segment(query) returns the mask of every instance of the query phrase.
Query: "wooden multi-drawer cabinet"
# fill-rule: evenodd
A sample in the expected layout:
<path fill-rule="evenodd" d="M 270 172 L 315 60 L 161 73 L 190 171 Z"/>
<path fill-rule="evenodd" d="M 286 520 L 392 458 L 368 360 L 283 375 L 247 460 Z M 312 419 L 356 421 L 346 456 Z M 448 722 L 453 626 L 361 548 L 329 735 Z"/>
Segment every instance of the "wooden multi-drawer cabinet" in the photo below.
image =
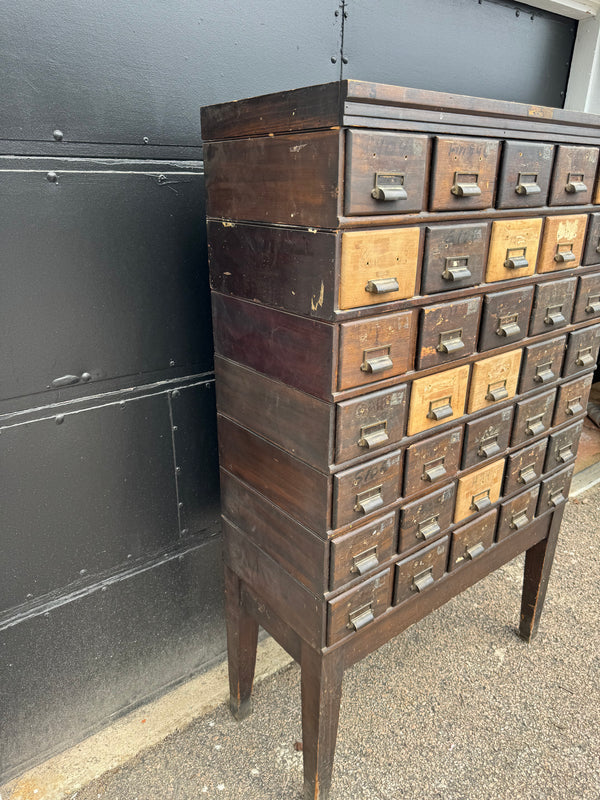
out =
<path fill-rule="evenodd" d="M 231 706 L 239 718 L 249 710 L 259 624 L 268 630 L 301 665 L 305 797 L 329 797 L 343 669 L 521 552 L 526 551 L 520 635 L 529 640 L 537 628 L 600 344 L 600 191 L 596 175 L 600 143 L 600 117 L 546 108 L 348 81 L 205 108 L 202 113 L 218 406 Z"/>

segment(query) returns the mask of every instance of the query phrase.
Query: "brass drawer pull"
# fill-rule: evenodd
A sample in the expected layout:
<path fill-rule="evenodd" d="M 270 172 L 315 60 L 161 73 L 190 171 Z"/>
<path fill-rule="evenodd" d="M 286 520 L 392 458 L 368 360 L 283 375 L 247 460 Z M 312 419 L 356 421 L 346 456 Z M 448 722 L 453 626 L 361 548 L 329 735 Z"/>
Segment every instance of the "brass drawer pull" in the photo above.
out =
<path fill-rule="evenodd" d="M 388 441 L 389 437 L 387 431 L 387 420 L 382 420 L 360 428 L 360 437 L 357 444 L 361 447 L 370 448 L 380 445 Z"/>
<path fill-rule="evenodd" d="M 538 174 L 529 174 L 521 173 L 518 177 L 518 182 L 515 190 L 517 194 L 527 196 L 539 193 L 541 192 L 541 187 L 537 184 Z"/>
<path fill-rule="evenodd" d="M 463 329 L 457 329 L 439 334 L 439 343 L 436 348 L 438 352 L 449 354 L 459 351 L 465 347 L 462 337 Z"/>
<path fill-rule="evenodd" d="M 532 481 L 536 480 L 537 476 L 534 464 L 530 464 L 520 469 L 518 479 L 518 483 L 525 484 L 531 483 Z"/>
<path fill-rule="evenodd" d="M 562 313 L 563 304 L 547 307 L 546 311 L 546 315 L 544 319 L 544 323 L 548 325 L 560 325 L 566 323 L 566 319 Z"/>
<path fill-rule="evenodd" d="M 565 497 L 563 493 L 562 488 L 554 491 L 549 494 L 549 498 L 548 502 L 550 506 L 555 507 L 555 508 L 564 502 L 565 502 Z"/>
<path fill-rule="evenodd" d="M 433 572 L 433 566 L 414 576 L 411 588 L 415 591 L 421 592 L 430 586 L 434 583 Z"/>
<path fill-rule="evenodd" d="M 488 390 L 485 399 L 492 402 L 496 402 L 508 398 L 508 391 L 506 387 L 506 380 L 502 380 L 488 385 Z"/>
<path fill-rule="evenodd" d="M 522 248 L 511 248 L 507 249 L 506 256 L 504 263 L 504 267 L 508 269 L 520 269 L 528 267 L 529 263 L 526 257 L 526 247 Z"/>
<path fill-rule="evenodd" d="M 429 412 L 427 414 L 427 418 L 439 421 L 453 416 L 453 410 L 451 405 L 452 395 L 444 398 L 430 402 Z"/>
<path fill-rule="evenodd" d="M 519 530 L 526 526 L 529 522 L 529 519 L 527 515 L 526 509 L 515 513 L 512 516 L 510 524 L 510 528 L 517 530 Z"/>
<path fill-rule="evenodd" d="M 485 551 L 485 547 L 482 541 L 465 549 L 465 558 L 469 560 L 473 560 L 480 555 Z"/>
<path fill-rule="evenodd" d="M 358 631 L 374 620 L 374 615 L 372 603 L 369 603 L 349 613 L 349 621 L 346 627 L 351 630 Z"/>
<path fill-rule="evenodd" d="M 479 512 L 487 508 L 492 505 L 490 497 L 490 490 L 489 488 L 472 496 L 471 509 Z"/>
<path fill-rule="evenodd" d="M 563 263 L 575 261 L 576 257 L 573 251 L 573 243 L 568 244 L 558 244 L 556 252 L 554 256 L 554 260 L 558 263 Z"/>
<path fill-rule="evenodd" d="M 575 456 L 572 449 L 573 443 L 571 442 L 558 448 L 557 453 L 557 460 L 563 463 L 565 463 Z"/>
<path fill-rule="evenodd" d="M 456 281 L 465 279 L 471 277 L 472 274 L 468 267 L 469 256 L 465 256 L 463 257 L 447 257 L 445 261 L 445 268 L 442 274 L 442 279 L 449 281 Z"/>
<path fill-rule="evenodd" d="M 567 183 L 565 187 L 565 191 L 570 194 L 585 192 L 587 191 L 587 187 L 584 181 L 584 174 L 569 173 L 567 180 Z"/>
<path fill-rule="evenodd" d="M 469 197 L 482 195 L 481 188 L 477 185 L 478 173 L 455 173 L 454 178 L 454 183 L 451 189 L 451 193 L 457 197 Z"/>
<path fill-rule="evenodd" d="M 592 347 L 587 347 L 579 350 L 577 355 L 576 364 L 579 366 L 590 366 L 596 362 L 592 354 Z"/>
<path fill-rule="evenodd" d="M 486 437 L 481 440 L 478 450 L 478 456 L 484 458 L 488 458 L 501 451 L 498 442 L 498 434 L 495 435 Z"/>
<path fill-rule="evenodd" d="M 543 418 L 544 414 L 543 413 L 527 419 L 526 422 L 526 435 L 530 436 L 534 436 L 539 434 L 543 432 L 546 427 L 543 422 Z"/>
<path fill-rule="evenodd" d="M 520 334 L 521 330 L 517 322 L 518 318 L 518 314 L 499 317 L 496 332 L 498 335 L 506 337 L 514 336 Z"/>
<path fill-rule="evenodd" d="M 537 365 L 536 369 L 536 373 L 533 379 L 536 383 L 544 384 L 552 381 L 555 377 L 553 370 L 551 368 L 553 362 L 547 362 L 543 364 Z"/>
<path fill-rule="evenodd" d="M 587 304 L 585 308 L 585 312 L 589 314 L 594 314 L 600 312 L 600 294 L 596 294 L 594 295 L 588 295 Z"/>
<path fill-rule="evenodd" d="M 362 575 L 377 567 L 380 564 L 377 556 L 377 546 L 374 546 L 354 556 L 352 560 L 353 564 L 350 571 L 357 574 Z"/>
<path fill-rule="evenodd" d="M 399 290 L 399 283 L 396 277 L 392 278 L 369 280 L 366 285 L 365 290 L 367 292 L 375 294 L 381 294 L 395 292 Z"/>
<path fill-rule="evenodd" d="M 418 523 L 417 538 L 427 541 L 442 531 L 438 521 L 440 515 L 435 515 L 427 519 L 423 520 Z"/>
<path fill-rule="evenodd" d="M 361 371 L 374 374 L 387 370 L 393 367 L 393 362 L 390 354 L 391 346 L 385 346 L 383 347 L 373 348 L 363 351 L 363 361 L 360 367 Z"/>
<path fill-rule="evenodd" d="M 424 463 L 423 467 L 422 480 L 433 482 L 443 477 L 448 473 L 444 465 L 445 461 L 445 457 L 440 457 L 440 458 Z"/>
<path fill-rule="evenodd" d="M 383 202 L 391 202 L 409 199 L 404 184 L 405 175 L 401 173 L 375 173 L 375 186 L 370 194 L 375 200 Z"/>
<path fill-rule="evenodd" d="M 368 514 L 376 510 L 384 505 L 384 502 L 382 494 L 382 485 L 372 488 L 356 495 L 356 502 L 354 508 L 355 512 L 360 512 L 364 514 Z"/>
<path fill-rule="evenodd" d="M 568 399 L 565 411 L 566 415 L 570 416 L 574 416 L 584 411 L 581 401 L 581 396 Z"/>

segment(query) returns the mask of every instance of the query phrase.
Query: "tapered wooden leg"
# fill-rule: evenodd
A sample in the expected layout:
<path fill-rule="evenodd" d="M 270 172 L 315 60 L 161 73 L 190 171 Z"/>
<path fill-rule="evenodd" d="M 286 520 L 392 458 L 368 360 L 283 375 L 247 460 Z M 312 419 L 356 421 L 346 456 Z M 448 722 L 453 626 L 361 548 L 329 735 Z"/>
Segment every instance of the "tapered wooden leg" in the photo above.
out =
<path fill-rule="evenodd" d="M 548 537 L 526 551 L 519 635 L 523 639 L 529 642 L 536 635 L 543 607 L 552 566 L 560 527 L 564 510 L 564 504 L 554 511 Z"/>
<path fill-rule="evenodd" d="M 243 720 L 252 710 L 251 695 L 255 669 L 257 649 L 258 624 L 242 605 L 240 594 L 240 581 L 237 575 L 226 566 L 225 571 L 225 602 L 228 654 L 229 683 L 230 687 L 230 708 L 236 719 Z"/>
<path fill-rule="evenodd" d="M 341 649 L 323 655 L 302 642 L 301 662 L 302 721 L 304 766 L 304 800 L 328 800 L 332 775 L 341 698 L 343 673 L 343 659 Z"/>

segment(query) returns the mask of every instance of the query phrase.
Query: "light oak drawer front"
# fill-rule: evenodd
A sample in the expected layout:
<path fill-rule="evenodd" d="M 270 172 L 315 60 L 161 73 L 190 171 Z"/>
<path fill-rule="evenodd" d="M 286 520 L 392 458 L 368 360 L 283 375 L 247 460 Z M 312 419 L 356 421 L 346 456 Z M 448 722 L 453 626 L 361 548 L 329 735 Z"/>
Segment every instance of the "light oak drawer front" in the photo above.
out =
<path fill-rule="evenodd" d="M 479 209 L 488 208 L 493 205 L 499 150 L 499 143 L 493 140 L 470 138 L 448 137 L 435 137 L 431 200 L 430 207 L 432 211 Z"/>
<path fill-rule="evenodd" d="M 453 533 L 449 561 L 448 571 L 471 562 L 481 555 L 493 544 L 496 528 L 498 509 L 494 509 L 469 523 L 456 529 Z"/>
<path fill-rule="evenodd" d="M 519 385 L 519 392 L 524 393 L 534 389 L 539 389 L 548 384 L 552 383 L 560 377 L 565 350 L 566 336 L 562 336 L 548 341 L 528 346 L 524 349 L 523 363 Z"/>
<path fill-rule="evenodd" d="M 455 225 L 438 225 L 425 228 L 425 241 L 422 276 L 422 294 L 431 294 L 476 285 L 482 281 L 486 258 L 490 224 L 486 223 Z"/>
<path fill-rule="evenodd" d="M 577 278 L 574 277 L 537 285 L 536 289 L 530 324 L 529 335 L 531 336 L 551 332 L 565 326 L 571 322 L 577 282 Z"/>
<path fill-rule="evenodd" d="M 429 437 L 422 441 L 410 445 L 406 451 L 404 470 L 404 497 L 408 497 L 429 487 L 453 477 L 459 467 L 463 431 L 462 427 Z"/>
<path fill-rule="evenodd" d="M 540 489 L 539 484 L 523 492 L 505 503 L 501 504 L 500 509 L 496 541 L 500 541 L 515 533 L 519 532 L 532 522 L 535 516 L 537 503 Z"/>
<path fill-rule="evenodd" d="M 554 155 L 554 146 L 550 144 L 508 141 L 503 144 L 501 165 L 498 183 L 498 194 L 496 204 L 496 208 L 512 208 L 545 206 L 547 198 Z"/>
<path fill-rule="evenodd" d="M 386 569 L 358 586 L 328 602 L 327 643 L 332 645 L 357 631 L 367 626 L 390 606 L 392 573 L 390 569 Z"/>
<path fill-rule="evenodd" d="M 579 205 L 591 203 L 594 186 L 599 152 L 598 147 L 589 147 L 558 145 L 550 192 L 549 205 Z"/>
<path fill-rule="evenodd" d="M 330 549 L 330 577 L 329 586 L 332 591 L 357 578 L 371 573 L 393 556 L 395 549 L 397 514 L 391 513 L 368 525 L 331 540 Z"/>
<path fill-rule="evenodd" d="M 515 395 L 518 381 L 522 350 L 518 349 L 510 352 L 484 359 L 473 364 L 473 368 L 469 398 L 468 412 L 471 413 L 503 401 Z"/>
<path fill-rule="evenodd" d="M 564 377 L 569 377 L 579 372 L 595 366 L 597 362 L 600 343 L 600 324 L 589 327 L 572 332 L 569 336 L 566 355 L 562 373 Z"/>
<path fill-rule="evenodd" d="M 544 480 L 541 485 L 536 514 L 539 516 L 546 511 L 554 509 L 565 503 L 568 498 L 570 486 L 574 471 L 574 465 L 572 465 L 553 476 Z"/>
<path fill-rule="evenodd" d="M 550 436 L 545 460 L 544 471 L 548 472 L 560 466 L 571 463 L 575 458 L 579 441 L 583 428 L 583 420 L 555 433 Z"/>
<path fill-rule="evenodd" d="M 470 421 L 465 424 L 465 436 L 463 448 L 462 468 L 465 469 L 480 464 L 508 449 L 514 408 L 511 406 L 475 420 Z"/>
<path fill-rule="evenodd" d="M 600 263 L 600 213 L 594 213 L 589 215 L 589 220 L 585 242 L 585 246 L 582 258 L 582 265 L 591 265 Z"/>
<path fill-rule="evenodd" d="M 407 412 L 407 387 L 405 383 L 397 386 L 338 403 L 336 409 L 335 462 L 340 463 L 376 451 L 380 448 L 397 442 L 404 436 Z"/>
<path fill-rule="evenodd" d="M 369 462 L 337 473 L 333 480 L 333 492 L 332 529 L 336 529 L 382 510 L 399 497 L 401 456 L 398 452 L 369 461 Z"/>
<path fill-rule="evenodd" d="M 440 579 L 446 571 L 449 545 L 449 537 L 446 536 L 396 564 L 395 573 L 393 603 L 396 605 L 426 591 Z"/>
<path fill-rule="evenodd" d="M 342 390 L 371 383 L 409 371 L 413 366 L 412 335 L 413 311 L 389 314 L 365 320 L 360 320 L 344 323 L 340 327 L 340 350 L 338 370 L 338 389 Z"/>
<path fill-rule="evenodd" d="M 464 414 L 469 370 L 469 365 L 443 371 L 431 376 L 418 379 L 412 382 L 408 428 L 407 432 L 409 436 L 434 427 L 460 417 Z"/>
<path fill-rule="evenodd" d="M 533 484 L 541 478 L 548 442 L 546 438 L 536 443 L 511 454 L 507 459 L 503 492 L 505 496 L 522 489 Z"/>
<path fill-rule="evenodd" d="M 457 496 L 454 517 L 454 522 L 457 523 L 474 515 L 485 511 L 500 498 L 501 487 L 505 464 L 504 458 L 484 466 L 458 480 Z"/>
<path fill-rule="evenodd" d="M 345 214 L 350 215 L 369 215 L 402 213 L 420 211 L 424 206 L 425 187 L 429 164 L 430 139 L 426 136 L 386 132 L 372 132 L 348 130 L 346 136 Z"/>
<path fill-rule="evenodd" d="M 544 273 L 580 266 L 587 222 L 587 215 L 569 215 L 565 216 L 546 217 L 539 254 L 537 272 Z"/>
<path fill-rule="evenodd" d="M 559 386 L 552 424 L 557 425 L 567 422 L 586 412 L 589 395 L 593 379 L 593 372 L 582 377 Z"/>
<path fill-rule="evenodd" d="M 399 542 L 398 549 L 400 553 L 427 542 L 441 534 L 452 522 L 456 489 L 456 484 L 452 483 L 402 507 L 400 511 L 399 534 Z"/>
<path fill-rule="evenodd" d="M 492 293 L 484 295 L 480 331 L 479 350 L 484 351 L 516 342 L 527 335 L 534 290 L 532 286 Z"/>
<path fill-rule="evenodd" d="M 592 320 L 600 316 L 600 273 L 593 274 L 580 277 L 572 319 L 573 323 L 583 322 L 588 320 Z"/>
<path fill-rule="evenodd" d="M 457 300 L 451 303 L 443 303 L 422 308 L 419 317 L 419 343 L 417 351 L 417 369 L 425 369 L 437 365 L 442 366 L 449 362 L 471 354 L 476 348 L 481 302 L 481 298 L 475 297 L 464 300 Z"/>
<path fill-rule="evenodd" d="M 523 443 L 547 431 L 551 427 L 556 393 L 554 389 L 517 403 L 515 409 L 515 416 L 511 441 L 513 446 Z"/>
<path fill-rule="evenodd" d="M 542 217 L 532 219 L 500 220 L 493 221 L 485 277 L 486 282 L 501 281 L 528 276 L 535 272 L 543 221 Z"/>
<path fill-rule="evenodd" d="M 346 309 L 377 304 L 412 297 L 415 292 L 421 230 L 417 227 L 364 231 L 343 232 L 340 269 L 339 309 Z"/>

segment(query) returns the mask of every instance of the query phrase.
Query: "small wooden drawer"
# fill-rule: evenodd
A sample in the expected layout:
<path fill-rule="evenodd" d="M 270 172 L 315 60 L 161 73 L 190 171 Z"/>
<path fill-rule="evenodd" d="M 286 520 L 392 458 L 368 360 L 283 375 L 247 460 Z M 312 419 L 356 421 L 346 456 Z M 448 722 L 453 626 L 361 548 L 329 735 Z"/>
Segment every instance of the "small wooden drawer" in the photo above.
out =
<path fill-rule="evenodd" d="M 592 368 L 596 365 L 600 343 L 600 325 L 596 325 L 571 332 L 569 337 L 563 370 L 563 377 L 569 377 L 581 371 Z"/>
<path fill-rule="evenodd" d="M 459 468 L 463 431 L 462 427 L 452 429 L 443 433 L 432 436 L 409 446 L 406 451 L 404 470 L 404 487 L 403 496 L 408 497 L 428 487 L 452 477 Z"/>
<path fill-rule="evenodd" d="M 476 514 L 481 513 L 498 500 L 500 496 L 505 463 L 505 459 L 500 459 L 458 479 L 457 497 L 453 522 L 457 523 Z"/>
<path fill-rule="evenodd" d="M 552 476 L 544 480 L 541 485 L 536 514 L 539 516 L 545 512 L 557 508 L 568 500 L 570 486 L 574 471 L 574 464 Z"/>
<path fill-rule="evenodd" d="M 570 323 L 574 304 L 577 279 L 574 277 L 537 285 L 531 318 L 529 334 L 531 336 L 548 332 L 561 328 Z"/>
<path fill-rule="evenodd" d="M 580 266 L 583 249 L 587 219 L 587 215 L 575 215 L 546 217 L 538 259 L 537 272 L 544 273 Z"/>
<path fill-rule="evenodd" d="M 547 431 L 551 427 L 556 394 L 556 390 L 552 389 L 516 404 L 515 411 L 515 416 L 510 445 L 514 446 L 526 442 L 530 439 Z"/>
<path fill-rule="evenodd" d="M 363 306 L 379 304 L 414 296 L 415 292 L 421 232 L 417 227 L 343 232 L 342 237 L 340 269 L 339 308 L 343 310 Z"/>
<path fill-rule="evenodd" d="M 593 274 L 580 277 L 574 309 L 572 321 L 575 323 L 582 322 L 593 319 L 600 316 L 600 273 Z"/>
<path fill-rule="evenodd" d="M 485 514 L 453 531 L 449 560 L 448 571 L 469 563 L 481 555 L 493 544 L 496 528 L 498 509 L 495 509 Z"/>
<path fill-rule="evenodd" d="M 534 289 L 530 286 L 511 290 L 486 294 L 483 300 L 481 325 L 480 330 L 479 351 L 484 351 L 515 342 L 523 338 L 527 333 Z"/>
<path fill-rule="evenodd" d="M 333 480 L 333 491 L 332 528 L 336 529 L 356 521 L 375 512 L 378 512 L 399 498 L 400 490 L 401 454 L 396 452 L 373 460 L 366 463 L 337 473 Z M 306 498 L 306 502 L 310 504 L 310 498 Z"/>
<path fill-rule="evenodd" d="M 396 564 L 395 573 L 393 603 L 397 605 L 404 601 L 425 591 L 444 575 L 446 570 L 450 537 L 446 536 Z"/>
<path fill-rule="evenodd" d="M 424 198 L 429 162 L 430 139 L 426 136 L 388 132 L 371 132 L 348 129 L 346 143 L 346 163 L 344 207 L 346 215 L 367 215 L 405 213 L 419 211 L 424 207 Z"/>
<path fill-rule="evenodd" d="M 329 587 L 332 591 L 357 578 L 371 573 L 392 557 L 395 551 L 397 513 L 390 513 L 368 525 L 331 540 L 330 549 L 330 568 Z"/>
<path fill-rule="evenodd" d="M 464 414 L 469 370 L 470 366 L 466 365 L 449 370 L 442 371 L 434 375 L 418 379 L 412 382 L 409 416 L 407 430 L 409 436 L 422 432 L 460 417 Z"/>
<path fill-rule="evenodd" d="M 482 281 L 486 257 L 490 223 L 484 223 L 457 225 L 439 225 L 426 228 L 422 275 L 422 294 L 431 294 L 476 285 Z"/>
<path fill-rule="evenodd" d="M 547 450 L 548 440 L 544 439 L 508 456 L 504 481 L 503 494 L 506 496 L 527 486 L 533 484 L 540 479 L 543 471 L 544 459 Z"/>
<path fill-rule="evenodd" d="M 529 276 L 535 273 L 543 221 L 542 217 L 533 219 L 497 220 L 493 222 L 487 261 L 485 277 L 486 282 L 494 282 Z"/>
<path fill-rule="evenodd" d="M 556 426 L 569 421 L 586 412 L 589 395 L 594 375 L 590 373 L 582 377 L 559 386 L 552 424 Z"/>
<path fill-rule="evenodd" d="M 390 605 L 392 576 L 391 569 L 386 569 L 358 586 L 328 601 L 327 642 L 330 646 L 343 639 L 354 632 L 362 629 L 386 611 Z"/>
<path fill-rule="evenodd" d="M 417 351 L 417 369 L 424 369 L 438 365 L 442 366 L 447 363 L 471 354 L 476 348 L 481 302 L 481 298 L 473 297 L 468 299 L 428 306 L 421 309 L 419 320 L 419 343 Z"/>
<path fill-rule="evenodd" d="M 514 407 L 513 406 L 465 423 L 465 436 L 463 448 L 462 469 L 466 469 L 481 463 L 497 455 L 508 448 Z"/>
<path fill-rule="evenodd" d="M 412 341 L 413 311 L 408 311 L 344 323 L 340 327 L 340 350 L 338 370 L 338 389 L 342 390 L 370 383 L 401 374 L 413 368 Z"/>
<path fill-rule="evenodd" d="M 400 512 L 398 552 L 402 552 L 424 543 L 436 537 L 446 529 L 452 522 L 456 489 L 456 484 L 452 483 L 408 504 L 401 508 Z"/>
<path fill-rule="evenodd" d="M 594 213 L 589 215 L 589 220 L 585 242 L 585 245 L 581 263 L 584 265 L 591 265 L 600 263 L 600 213 Z"/>
<path fill-rule="evenodd" d="M 545 460 L 544 471 L 548 472 L 558 467 L 572 462 L 575 458 L 579 441 L 583 428 L 583 420 L 573 424 L 562 430 L 552 434 L 549 438 L 549 442 Z"/>
<path fill-rule="evenodd" d="M 446 137 L 435 137 L 435 142 L 430 209 L 434 211 L 455 210 L 466 210 L 490 208 L 493 204 L 499 149 L 499 143 L 493 140 L 470 138 Z"/>
<path fill-rule="evenodd" d="M 335 461 L 339 463 L 373 452 L 383 446 L 387 446 L 403 438 L 406 424 L 408 391 L 405 383 L 397 386 L 338 403 L 336 410 Z"/>
<path fill-rule="evenodd" d="M 524 353 L 519 389 L 520 394 L 534 389 L 538 389 L 555 381 L 560 377 L 566 343 L 566 336 L 561 336 L 548 341 L 527 346 Z"/>
<path fill-rule="evenodd" d="M 512 351 L 478 361 L 473 364 L 473 368 L 468 407 L 468 413 L 472 413 L 481 409 L 492 406 L 496 403 L 501 402 L 514 396 L 516 392 L 522 353 L 521 349 Z"/>
<path fill-rule="evenodd" d="M 535 516 L 538 497 L 540 489 L 539 484 L 525 491 L 513 498 L 501 504 L 496 539 L 500 541 L 515 533 L 520 531 L 532 522 Z"/>
<path fill-rule="evenodd" d="M 515 208 L 544 206 L 547 200 L 554 153 L 554 145 L 539 143 L 508 141 L 503 144 L 502 159 L 498 181 L 497 208 Z"/>
<path fill-rule="evenodd" d="M 552 206 L 559 205 L 583 205 L 591 202 L 595 181 L 599 151 L 597 147 L 587 147 L 564 145 L 558 145 L 557 152 L 553 173 L 548 204 Z"/>

